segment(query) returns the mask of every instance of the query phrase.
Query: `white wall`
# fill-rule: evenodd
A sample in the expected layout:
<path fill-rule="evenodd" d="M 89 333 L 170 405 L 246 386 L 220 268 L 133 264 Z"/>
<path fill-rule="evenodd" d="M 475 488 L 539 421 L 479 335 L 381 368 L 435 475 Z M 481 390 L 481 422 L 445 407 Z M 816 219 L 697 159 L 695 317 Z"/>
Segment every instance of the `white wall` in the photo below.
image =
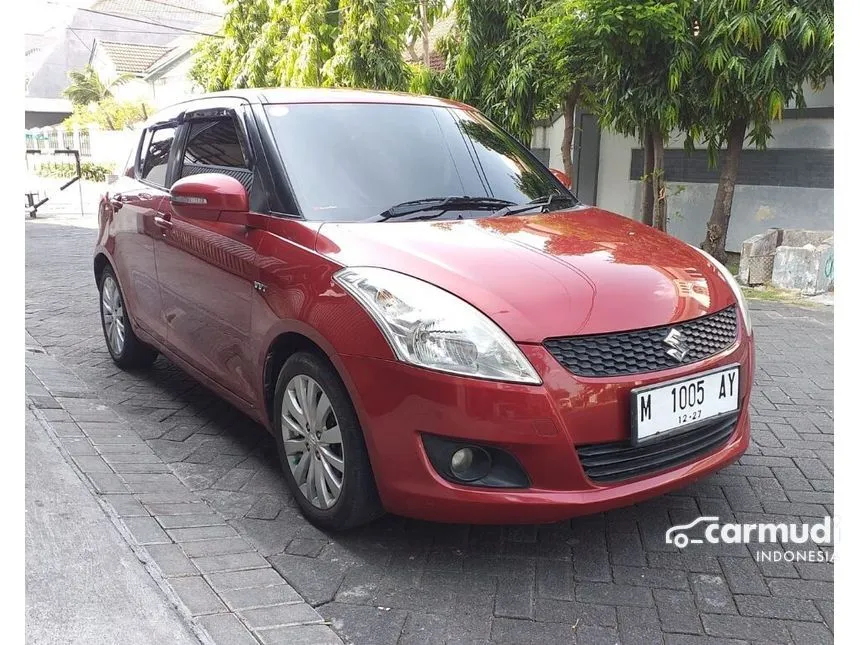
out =
<path fill-rule="evenodd" d="M 531 144 L 531 148 L 548 148 L 550 152 L 549 168 L 564 170 L 564 164 L 562 158 L 561 148 L 564 132 L 564 121 L 563 117 L 559 117 L 555 122 L 548 126 L 539 126 L 534 129 L 534 135 Z"/>
<path fill-rule="evenodd" d="M 111 90 L 116 100 L 120 102 L 141 102 L 152 103 L 151 89 L 148 83 L 140 78 L 134 78 L 125 83 L 117 86 Z"/>

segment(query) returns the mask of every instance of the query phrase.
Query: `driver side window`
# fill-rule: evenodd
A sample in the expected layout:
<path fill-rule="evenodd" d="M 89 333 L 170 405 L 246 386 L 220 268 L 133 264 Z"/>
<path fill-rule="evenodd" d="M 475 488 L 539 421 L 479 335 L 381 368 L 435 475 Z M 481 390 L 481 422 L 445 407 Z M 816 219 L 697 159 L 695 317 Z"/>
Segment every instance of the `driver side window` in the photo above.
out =
<path fill-rule="evenodd" d="M 183 157 L 181 175 L 183 177 L 206 172 L 219 172 L 232 176 L 240 181 L 250 191 L 253 181 L 253 175 L 249 168 L 240 138 L 232 119 L 221 118 L 214 120 L 204 120 L 196 121 L 191 124 Z"/>
<path fill-rule="evenodd" d="M 247 190 L 252 210 L 261 210 L 264 206 L 264 198 L 255 174 L 250 168 L 249 157 L 244 137 L 240 133 L 234 120 L 228 117 L 195 120 L 190 123 L 185 149 L 182 156 L 180 176 L 186 177 L 202 173 L 221 173 L 237 179 Z"/>

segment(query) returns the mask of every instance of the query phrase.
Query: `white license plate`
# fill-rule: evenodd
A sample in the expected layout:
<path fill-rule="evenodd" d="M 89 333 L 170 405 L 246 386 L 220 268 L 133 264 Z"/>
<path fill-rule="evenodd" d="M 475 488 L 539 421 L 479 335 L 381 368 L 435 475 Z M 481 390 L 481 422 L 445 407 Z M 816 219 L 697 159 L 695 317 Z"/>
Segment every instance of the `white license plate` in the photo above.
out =
<path fill-rule="evenodd" d="M 739 366 L 733 366 L 662 384 L 632 390 L 632 439 L 634 444 L 661 434 L 679 430 L 685 427 L 739 409 Z"/>

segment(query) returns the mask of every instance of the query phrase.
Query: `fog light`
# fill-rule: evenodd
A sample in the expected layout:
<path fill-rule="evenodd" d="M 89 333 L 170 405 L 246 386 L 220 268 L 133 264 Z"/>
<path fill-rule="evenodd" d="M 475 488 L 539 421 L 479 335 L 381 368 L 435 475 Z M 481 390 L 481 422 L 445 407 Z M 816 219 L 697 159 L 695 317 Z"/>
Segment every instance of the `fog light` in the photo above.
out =
<path fill-rule="evenodd" d="M 523 468 L 511 454 L 500 448 L 487 445 L 483 446 L 457 439 L 422 433 L 422 438 L 427 455 L 435 471 L 444 479 L 455 484 L 496 488 L 528 488 L 530 482 Z"/>
<path fill-rule="evenodd" d="M 483 448 L 476 446 L 465 446 L 455 450 L 451 455 L 449 465 L 450 474 L 456 480 L 463 482 L 472 482 L 484 478 L 490 471 L 492 464 L 492 460 L 488 452 Z"/>
<path fill-rule="evenodd" d="M 465 447 L 467 448 L 462 448 L 453 453 L 451 460 L 451 472 L 459 478 L 467 478 L 467 474 L 472 465 L 473 459 L 473 452 L 471 448 Z"/>

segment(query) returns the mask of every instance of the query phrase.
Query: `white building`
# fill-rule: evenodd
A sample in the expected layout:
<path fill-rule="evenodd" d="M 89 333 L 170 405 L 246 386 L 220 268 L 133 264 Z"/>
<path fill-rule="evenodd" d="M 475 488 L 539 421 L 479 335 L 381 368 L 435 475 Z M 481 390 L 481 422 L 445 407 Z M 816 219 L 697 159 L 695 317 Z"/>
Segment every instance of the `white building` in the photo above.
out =
<path fill-rule="evenodd" d="M 144 101 L 158 108 L 169 105 L 199 91 L 188 76 L 192 63 L 192 50 L 197 38 L 184 36 L 164 46 L 106 41 L 96 41 L 89 63 L 106 84 L 124 74 L 132 75 L 132 79 L 111 90 L 118 101 Z"/>

